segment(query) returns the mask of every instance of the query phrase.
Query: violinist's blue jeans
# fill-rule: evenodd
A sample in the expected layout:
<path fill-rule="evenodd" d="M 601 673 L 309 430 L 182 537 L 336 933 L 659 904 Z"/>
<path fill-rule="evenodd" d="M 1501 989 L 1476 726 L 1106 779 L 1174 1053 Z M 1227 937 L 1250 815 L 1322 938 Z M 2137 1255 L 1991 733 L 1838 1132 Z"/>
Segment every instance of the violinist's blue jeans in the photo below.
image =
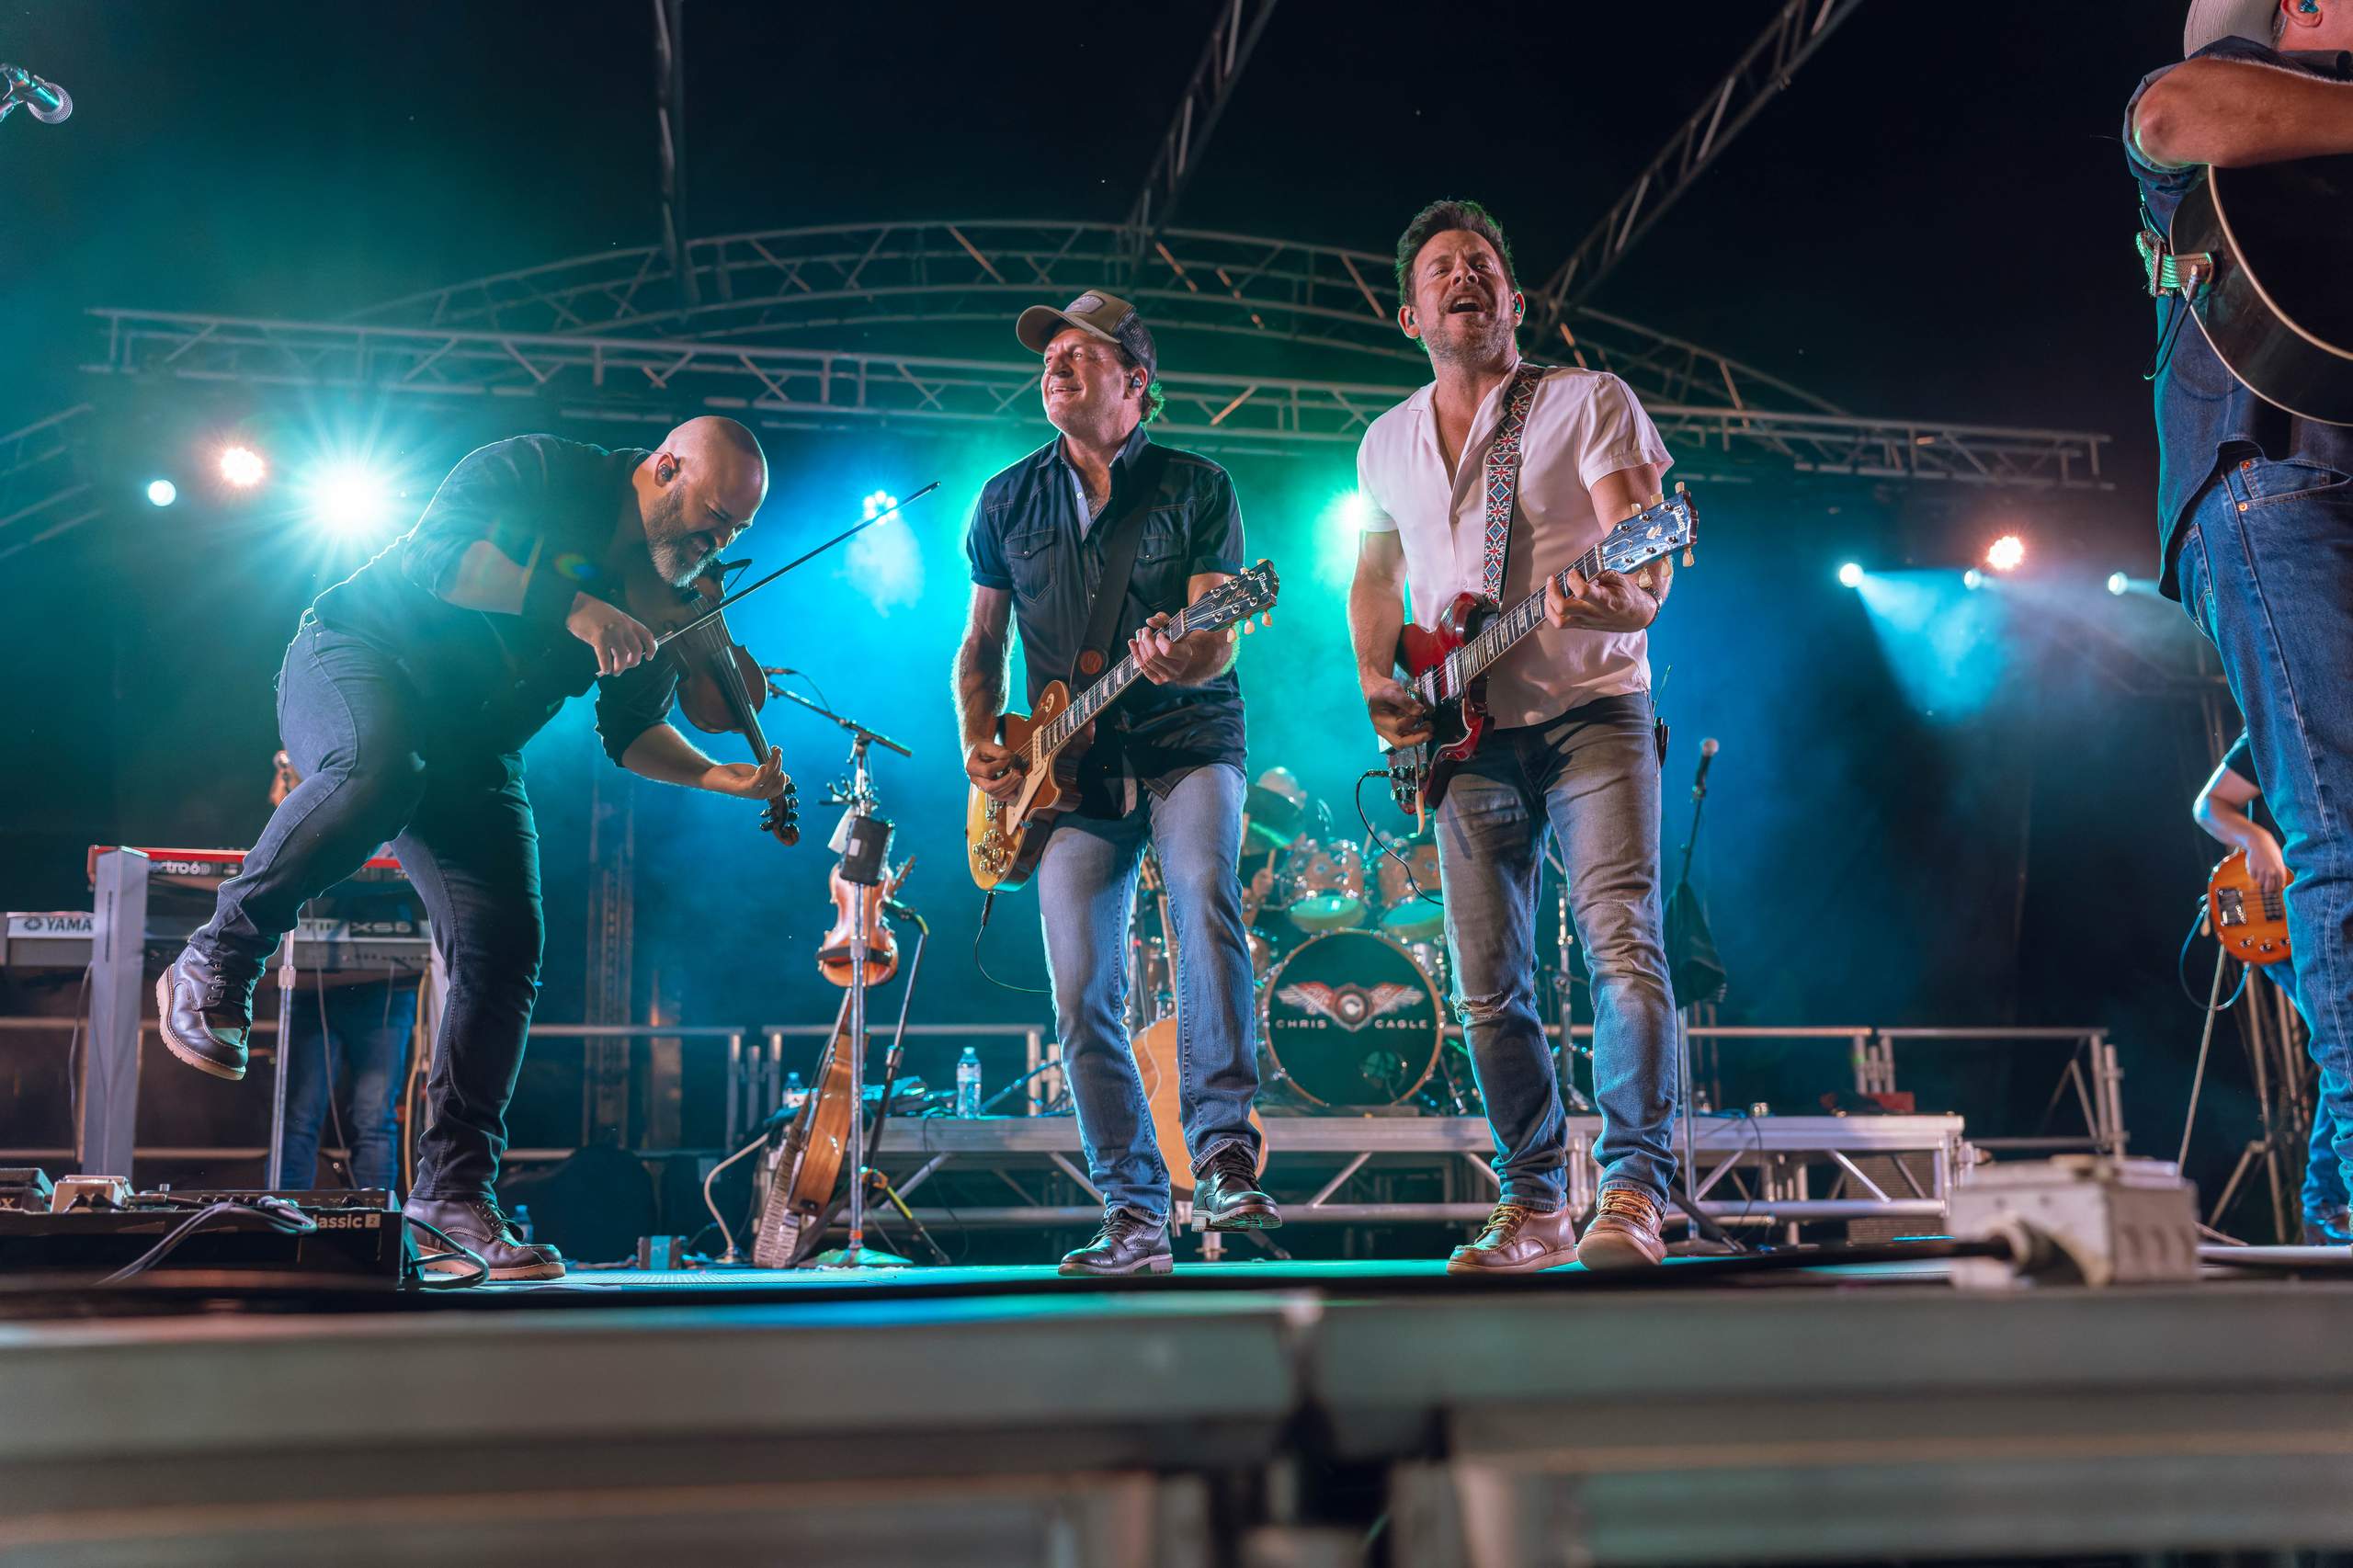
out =
<path fill-rule="evenodd" d="M 257 974 L 304 903 L 351 875 L 387 842 L 425 905 L 449 982 L 428 1085 L 429 1121 L 419 1137 L 415 1197 L 448 1199 L 489 1196 L 506 1140 L 504 1114 L 514 1089 L 539 983 L 543 932 L 537 834 L 518 756 L 472 749 L 432 722 L 426 704 L 385 653 L 305 617 L 286 653 L 278 685 L 280 738 L 301 781 L 276 810 L 236 876 L 220 888 L 215 915 L 188 944 L 222 972 L 239 979 Z"/>

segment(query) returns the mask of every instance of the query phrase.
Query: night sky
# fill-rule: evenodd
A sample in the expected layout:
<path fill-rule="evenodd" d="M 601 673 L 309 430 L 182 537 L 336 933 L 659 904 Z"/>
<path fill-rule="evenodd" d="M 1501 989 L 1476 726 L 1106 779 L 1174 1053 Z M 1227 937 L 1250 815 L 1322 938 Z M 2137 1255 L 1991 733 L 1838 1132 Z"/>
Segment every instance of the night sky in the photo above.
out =
<path fill-rule="evenodd" d="M 1972 727 L 1911 711 L 1831 570 L 1837 561 L 1964 560 L 1989 519 L 2041 527 L 2037 551 L 2095 574 L 2154 570 L 2154 446 L 2141 376 L 2150 336 L 2119 122 L 2132 85 L 2179 51 L 2178 8 L 2151 2 L 2096 13 L 2023 0 L 1958 7 L 1874 0 L 1847 24 L 1594 295 L 1591 303 L 1748 361 L 1859 413 L 2108 431 L 2109 492 L 2074 497 L 1758 479 L 1712 511 L 1719 548 L 1679 590 L 1655 653 L 1683 737 L 1725 736 L 1702 869 L 1738 979 L 1727 1018 L 1773 1022 L 2109 1022 L 2165 1059 L 2194 1050 L 2197 1020 L 2169 996 L 2179 914 L 2207 855 L 2185 812 L 2203 763 L 2192 712 L 2124 701 L 2068 658 L 2044 662 Z M 76 368 L 96 355 L 92 305 L 328 320 L 403 293 L 658 238 L 652 6 L 647 3 L 301 5 L 234 0 L 0 4 L 0 55 L 67 85 L 71 121 L 0 123 L 1 286 L 12 335 L 0 429 L 100 396 L 109 401 L 108 517 L 0 566 L 11 622 L 57 673 L 11 691 L 11 724 L 33 762 L 12 775 L 0 903 L 56 908 L 80 898 L 80 846 L 97 838 L 241 843 L 257 826 L 271 669 L 296 611 L 332 571 L 254 518 L 149 513 L 134 494 L 203 400 L 183 387 L 136 400 Z M 1122 219 L 1210 28 L 1207 4 L 791 6 L 687 0 L 687 227 L 695 234 L 890 219 Z M 1763 0 L 1683 6 L 1329 5 L 1284 0 L 1215 135 L 1177 223 L 1386 252 L 1414 210 L 1440 194 L 1483 199 L 1509 227 L 1527 283 L 1540 281 L 1778 8 Z M 963 593 L 953 528 L 976 479 L 1042 438 L 1043 425 L 979 437 L 784 439 L 756 554 L 821 535 L 870 486 L 944 474 L 962 494 L 934 519 L 916 610 L 867 616 L 837 572 L 738 628 L 787 647 L 812 624 L 858 646 L 869 693 L 930 753 L 891 784 L 941 915 L 940 982 L 917 1016 L 1034 1017 L 1042 1002 L 977 986 L 952 821 L 958 793 L 944 679 Z M 796 975 L 825 918 L 822 858 L 805 851 L 789 873 L 710 847 L 739 826 L 710 802 L 668 798 L 641 812 L 641 856 L 694 858 L 641 894 L 640 945 L 670 972 L 753 970 L 740 927 L 696 946 L 697 910 L 791 900 Z M 1337 736 L 1317 785 L 1342 816 L 1364 742 L 1331 581 L 1248 656 L 1311 673 L 1286 705 L 1250 662 L 1254 766 L 1302 759 Z M 1315 507 L 1345 483 L 1345 455 L 1236 470 L 1256 544 L 1301 553 Z M 531 754 L 551 864 L 580 854 L 582 738 L 561 723 Z M 552 871 L 546 1017 L 578 1017 L 582 943 L 576 898 Z M 809 1015 L 825 992 L 686 987 L 690 1017 Z M 551 422 L 510 408 L 424 432 L 415 449 L 443 469 L 470 445 Z M 1035 983 L 1034 910 L 1016 904 L 993 965 Z M 831 740 L 798 731 L 804 799 L 834 771 Z M 2152 602 L 2139 625 L 2180 655 L 2187 625 Z M 2175 1104 L 2170 1067 L 2136 1084 Z M 565 430 L 616 443 L 643 431 Z"/>

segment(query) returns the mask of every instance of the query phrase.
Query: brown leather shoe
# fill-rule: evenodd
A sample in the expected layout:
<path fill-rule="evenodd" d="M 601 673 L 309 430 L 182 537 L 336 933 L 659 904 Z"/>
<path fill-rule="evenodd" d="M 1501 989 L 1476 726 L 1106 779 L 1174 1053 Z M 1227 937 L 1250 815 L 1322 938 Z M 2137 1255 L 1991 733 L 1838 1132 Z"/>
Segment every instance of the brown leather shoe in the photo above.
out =
<path fill-rule="evenodd" d="M 1446 1266 L 1449 1275 L 1514 1274 L 1538 1271 L 1571 1262 L 1577 1256 L 1574 1215 L 1565 1208 L 1542 1213 L 1519 1203 L 1505 1201 L 1495 1206 L 1478 1237 L 1453 1251 Z"/>
<path fill-rule="evenodd" d="M 1644 1190 L 1620 1185 L 1602 1189 L 1596 1215 L 1575 1250 L 1578 1260 L 1588 1269 L 1630 1268 L 1661 1264 L 1665 1252 L 1661 1232 L 1663 1217 L 1660 1203 Z"/>

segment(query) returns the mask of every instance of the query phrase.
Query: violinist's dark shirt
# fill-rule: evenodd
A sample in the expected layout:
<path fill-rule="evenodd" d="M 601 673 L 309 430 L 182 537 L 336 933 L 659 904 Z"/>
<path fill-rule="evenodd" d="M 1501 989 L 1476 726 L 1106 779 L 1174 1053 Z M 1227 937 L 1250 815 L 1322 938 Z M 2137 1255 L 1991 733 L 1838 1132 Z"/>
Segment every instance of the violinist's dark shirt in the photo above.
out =
<path fill-rule="evenodd" d="M 669 713 L 677 678 L 665 659 L 612 677 L 597 676 L 595 653 L 564 626 L 577 592 L 620 604 L 623 585 L 606 560 L 633 471 L 647 454 L 642 449 L 609 449 L 545 435 L 529 435 L 484 446 L 462 459 L 441 483 L 415 527 L 346 580 L 322 592 L 310 611 L 323 625 L 362 640 L 389 655 L 407 675 L 442 731 L 499 753 L 517 751 L 568 699 L 597 686 L 597 725 L 605 749 L 617 763 L 637 737 Z M 525 570 L 526 590 L 519 614 L 464 609 L 443 599 L 468 547 L 485 540 Z"/>

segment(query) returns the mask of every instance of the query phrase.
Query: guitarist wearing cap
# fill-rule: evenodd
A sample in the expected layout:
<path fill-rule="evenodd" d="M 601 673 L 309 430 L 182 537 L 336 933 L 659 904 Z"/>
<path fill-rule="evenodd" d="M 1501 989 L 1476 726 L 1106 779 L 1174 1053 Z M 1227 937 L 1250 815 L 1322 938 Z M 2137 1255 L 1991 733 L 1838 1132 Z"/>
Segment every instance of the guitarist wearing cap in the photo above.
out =
<path fill-rule="evenodd" d="M 1545 625 L 1496 665 L 1486 688 L 1493 728 L 1446 789 L 1436 815 L 1455 997 L 1495 1142 L 1500 1200 L 1479 1235 L 1449 1257 L 1450 1274 L 1525 1273 L 1576 1260 L 1593 1267 L 1652 1265 L 1662 1259 L 1661 1214 L 1671 1180 L 1675 1010 L 1661 937 L 1659 767 L 1644 636 L 1669 588 L 1665 560 L 1631 576 L 1606 570 L 1587 579 L 1570 565 L 1654 493 L 1671 459 L 1631 392 L 1615 376 L 1527 366 L 1515 343 L 1523 305 L 1503 231 L 1477 203 L 1437 201 L 1417 214 L 1398 243 L 1399 324 L 1430 355 L 1434 382 L 1372 422 L 1359 448 L 1359 494 L 1370 506 L 1348 608 L 1352 640 L 1373 725 L 1392 746 L 1428 737 L 1431 717 L 1393 674 L 1409 579 L 1415 620 L 1427 627 L 1458 592 L 1515 603 L 1543 588 Z M 1595 1152 L 1603 1171 L 1598 1209 L 1581 1243 L 1565 1199 L 1566 1119 L 1534 991 L 1535 905 L 1546 831 L 1558 834 L 1569 872 L 1572 912 L 1593 973 L 1595 1094 L 1605 1123 Z M 1500 482 L 1504 515 L 1489 515 Z"/>
<path fill-rule="evenodd" d="M 2298 1003 L 2306 1017 L 2338 1160 L 2353 1161 L 2353 844 L 2345 812 L 2353 790 L 2353 428 L 2301 416 L 2265 400 L 2234 377 L 2196 324 L 2183 325 L 2178 294 L 2158 299 L 2155 411 L 2160 435 L 2160 583 L 2214 642 L 2246 725 L 2251 764 L 2284 839 L 2285 909 Z M 2198 0 L 2188 8 L 2184 61 L 2149 75 L 2127 106 L 2124 144 L 2143 203 L 2144 244 L 2167 238 L 2185 202 L 2213 187 L 2208 172 L 2353 153 L 2353 0 Z M 2314 231 L 2348 221 L 2343 210 L 2309 212 Z"/>
<path fill-rule="evenodd" d="M 1060 309 L 1035 305 L 1017 318 L 1017 337 L 1042 359 L 1041 399 L 1057 437 L 987 482 L 972 513 L 966 541 L 974 587 L 953 679 L 968 776 L 990 798 L 1011 801 L 1022 792 L 1021 754 L 1000 742 L 1011 626 L 1019 626 L 1031 706 L 1058 679 L 1081 695 L 1125 648 L 1143 676 L 1102 715 L 1078 769 L 1077 805 L 1053 821 L 1035 869 L 1063 1057 L 1090 1175 L 1107 1207 L 1097 1236 L 1062 1260 L 1064 1275 L 1168 1273 L 1171 1186 L 1125 1026 L 1126 949 L 1140 854 L 1148 835 L 1163 869 L 1179 940 L 1181 1100 L 1187 1143 L 1196 1174 L 1195 1222 L 1222 1232 L 1279 1225 L 1275 1202 L 1256 1186 L 1260 1138 L 1249 1119 L 1257 1090 L 1252 971 L 1237 877 L 1246 755 L 1232 635 L 1205 631 L 1174 641 L 1162 631 L 1176 611 L 1243 571 L 1243 521 L 1229 476 L 1208 460 L 1152 443 L 1144 428 L 1162 407 L 1153 336 L 1128 302 L 1095 290 Z"/>

